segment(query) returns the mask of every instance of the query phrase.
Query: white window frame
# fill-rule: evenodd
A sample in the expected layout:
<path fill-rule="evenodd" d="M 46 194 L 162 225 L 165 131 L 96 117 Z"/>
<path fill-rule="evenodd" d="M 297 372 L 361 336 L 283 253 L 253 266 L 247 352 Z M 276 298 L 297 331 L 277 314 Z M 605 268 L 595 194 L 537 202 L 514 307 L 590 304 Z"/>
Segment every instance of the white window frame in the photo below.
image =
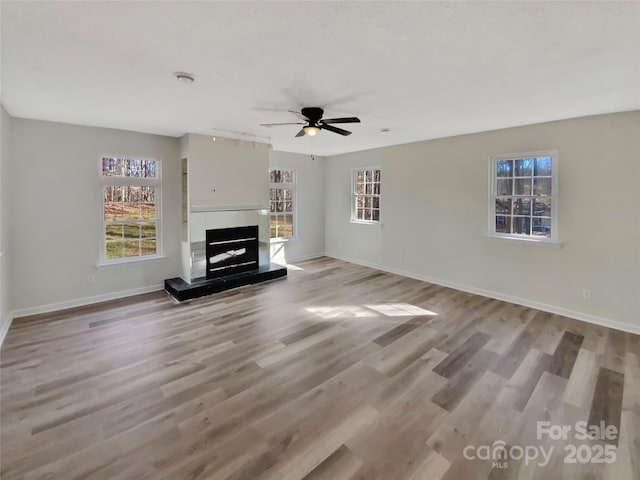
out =
<path fill-rule="evenodd" d="M 540 151 L 524 152 L 508 154 L 497 154 L 489 156 L 489 195 L 488 236 L 513 240 L 518 240 L 542 244 L 561 244 L 559 234 L 558 223 L 558 168 L 559 154 L 558 150 L 544 150 Z M 497 183 L 497 162 L 503 160 L 514 160 L 534 157 L 552 157 L 551 186 L 551 237 L 546 237 L 523 234 L 496 232 L 496 211 Z M 532 192 L 531 197 L 535 197 Z"/>
<path fill-rule="evenodd" d="M 153 261 L 164 258 L 162 247 L 162 190 L 161 186 L 162 170 L 162 160 L 155 158 L 143 157 L 135 155 L 117 154 L 105 154 L 99 156 L 98 169 L 99 183 L 101 226 L 100 252 L 99 259 L 97 266 L 105 266 L 149 261 Z M 104 187 L 109 185 L 118 186 L 151 186 L 155 187 L 156 225 L 156 253 L 152 255 L 142 255 L 112 259 L 106 258 L 106 227 L 108 223 L 104 217 Z M 102 175 L 102 164 L 103 158 L 119 158 L 137 160 L 151 160 L 156 162 L 156 170 L 157 174 L 155 178 L 128 177 L 106 176 Z"/>
<path fill-rule="evenodd" d="M 351 173 L 351 194 L 350 198 L 351 204 L 351 211 L 350 222 L 367 225 L 382 225 L 382 193 L 383 189 L 382 170 L 381 166 L 364 166 L 362 167 L 353 167 Z M 376 170 L 380 171 L 380 194 L 357 194 L 357 171 L 367 171 L 369 170 Z M 379 220 L 369 220 L 357 219 L 357 209 L 356 205 L 358 196 L 370 196 L 379 198 Z"/>
<path fill-rule="evenodd" d="M 269 183 L 269 234 L 270 242 L 277 243 L 297 239 L 298 225 L 297 204 L 298 206 L 297 195 L 298 172 L 295 168 L 281 167 L 274 167 L 269 169 L 269 180 L 272 171 L 283 170 L 293 172 L 294 181 L 285 183 L 285 182 L 276 183 L 272 182 Z M 293 227 L 291 236 L 279 237 L 271 237 L 271 189 L 287 189 L 292 191 L 292 217 Z M 283 214 L 289 212 L 282 212 Z"/>

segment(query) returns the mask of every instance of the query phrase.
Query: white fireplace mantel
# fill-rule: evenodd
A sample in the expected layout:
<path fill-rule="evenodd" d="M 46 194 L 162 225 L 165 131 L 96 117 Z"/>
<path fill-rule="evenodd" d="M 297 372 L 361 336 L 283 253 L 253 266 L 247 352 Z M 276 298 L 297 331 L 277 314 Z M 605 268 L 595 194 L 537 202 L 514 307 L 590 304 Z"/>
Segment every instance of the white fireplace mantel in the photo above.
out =
<path fill-rule="evenodd" d="M 269 209 L 268 205 L 250 204 L 246 204 L 242 205 L 191 205 L 190 211 L 193 213 L 202 212 L 234 211 L 260 210 Z"/>

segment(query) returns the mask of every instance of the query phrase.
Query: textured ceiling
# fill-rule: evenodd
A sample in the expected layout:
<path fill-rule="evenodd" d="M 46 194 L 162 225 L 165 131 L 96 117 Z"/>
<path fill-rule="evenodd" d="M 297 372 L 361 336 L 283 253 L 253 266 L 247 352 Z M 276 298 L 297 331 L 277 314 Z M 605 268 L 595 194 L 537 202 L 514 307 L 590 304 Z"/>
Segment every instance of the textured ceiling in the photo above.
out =
<path fill-rule="evenodd" d="M 12 116 L 100 126 L 178 136 L 190 132 L 270 140 L 276 150 L 327 155 L 414 141 L 579 116 L 640 108 L 640 3 L 500 2 L 171 2 L 2 2 L 2 102 Z M 324 106 L 327 117 L 359 115 L 363 123 L 353 126 L 350 138 L 323 131 L 318 137 L 295 138 L 297 126 L 266 128 L 259 123 L 297 121 L 287 110 L 306 106 Z M 197 76 L 194 84 L 182 84 L 171 75 L 176 71 L 190 71 Z"/>

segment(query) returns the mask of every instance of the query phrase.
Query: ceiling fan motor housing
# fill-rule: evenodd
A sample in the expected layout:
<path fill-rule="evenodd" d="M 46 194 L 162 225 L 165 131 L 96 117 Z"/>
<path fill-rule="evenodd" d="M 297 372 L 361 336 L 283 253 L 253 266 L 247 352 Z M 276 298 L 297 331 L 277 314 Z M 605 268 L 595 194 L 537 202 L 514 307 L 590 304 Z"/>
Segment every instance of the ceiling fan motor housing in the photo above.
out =
<path fill-rule="evenodd" d="M 302 115 L 309 119 L 310 125 L 315 125 L 322 117 L 324 113 L 324 109 L 317 107 L 306 107 L 301 109 Z"/>

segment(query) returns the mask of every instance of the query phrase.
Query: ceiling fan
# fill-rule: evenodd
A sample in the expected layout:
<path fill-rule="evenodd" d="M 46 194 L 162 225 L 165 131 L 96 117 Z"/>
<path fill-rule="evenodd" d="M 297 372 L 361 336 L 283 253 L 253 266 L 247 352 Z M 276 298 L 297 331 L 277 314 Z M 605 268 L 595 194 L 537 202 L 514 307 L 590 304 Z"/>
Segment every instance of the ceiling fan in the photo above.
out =
<path fill-rule="evenodd" d="M 305 122 L 281 123 L 277 123 L 259 124 L 262 126 L 268 127 L 284 125 L 304 125 L 295 137 L 301 137 L 305 135 L 315 136 L 323 129 L 345 136 L 351 135 L 352 132 L 334 126 L 331 124 L 346 123 L 360 123 L 360 119 L 356 117 L 348 117 L 327 119 L 323 119 L 324 109 L 317 107 L 305 107 L 299 112 L 289 110 L 290 113 L 294 113 L 302 118 Z"/>

